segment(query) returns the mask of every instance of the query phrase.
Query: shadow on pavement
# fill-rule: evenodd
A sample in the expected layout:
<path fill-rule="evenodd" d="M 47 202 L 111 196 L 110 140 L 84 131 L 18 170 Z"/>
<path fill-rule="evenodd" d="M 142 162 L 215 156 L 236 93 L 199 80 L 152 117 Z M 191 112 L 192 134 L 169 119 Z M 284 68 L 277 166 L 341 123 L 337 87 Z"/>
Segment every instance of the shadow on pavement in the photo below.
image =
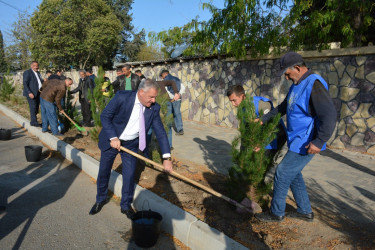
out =
<path fill-rule="evenodd" d="M 192 140 L 199 144 L 200 149 L 204 155 L 203 155 L 206 165 L 212 170 L 223 174 L 227 174 L 227 170 L 232 166 L 231 154 L 230 156 L 232 145 L 227 142 L 223 140 L 217 139 L 211 136 L 206 136 L 207 140 L 203 140 L 197 137 Z"/>
<path fill-rule="evenodd" d="M 331 158 L 335 160 L 345 164 L 351 167 L 361 171 L 368 174 L 375 176 L 375 171 L 372 170 L 353 161 L 337 153 L 336 153 L 329 149 L 327 149 L 319 153 L 323 156 L 326 156 Z"/>
<path fill-rule="evenodd" d="M 7 173 L 0 176 L 1 189 L 5 191 L 8 200 L 12 196 L 17 194 L 23 188 L 27 188 L 28 185 L 36 184 L 22 193 L 8 204 L 6 208 L 6 214 L 0 220 L 0 241 L 10 233 L 23 224 L 24 225 L 12 249 L 19 249 L 28 230 L 33 220 L 40 209 L 62 198 L 65 194 L 79 172 L 71 165 L 61 169 L 62 161 L 54 159 L 48 159 L 48 160 L 32 164 L 25 169 L 17 172 Z M 55 172 L 43 180 L 41 179 L 48 174 L 53 171 Z"/>
<path fill-rule="evenodd" d="M 307 187 L 312 205 L 315 209 L 319 211 L 319 219 L 328 226 L 345 234 L 353 247 L 370 248 L 375 245 L 375 240 L 372 235 L 375 235 L 375 222 L 373 213 L 373 209 L 365 206 L 365 204 L 360 197 L 353 197 L 350 193 L 340 186 L 331 182 L 328 183 L 339 192 L 339 196 L 330 194 L 320 185 L 314 180 L 310 178 Z M 361 189 L 360 192 L 365 193 L 373 200 L 375 199 L 375 195 L 369 191 Z M 335 197 L 341 197 L 339 199 Z"/>

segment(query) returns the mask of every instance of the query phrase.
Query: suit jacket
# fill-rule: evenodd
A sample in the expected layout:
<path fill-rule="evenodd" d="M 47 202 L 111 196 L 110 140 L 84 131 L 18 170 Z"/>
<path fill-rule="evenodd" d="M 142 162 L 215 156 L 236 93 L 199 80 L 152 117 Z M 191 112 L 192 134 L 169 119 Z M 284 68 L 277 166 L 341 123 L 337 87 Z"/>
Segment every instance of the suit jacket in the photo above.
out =
<path fill-rule="evenodd" d="M 110 149 L 110 138 L 118 137 L 119 138 L 126 126 L 130 118 L 133 109 L 137 91 L 119 91 L 109 103 L 102 112 L 101 117 L 102 129 L 99 135 L 99 148 L 103 151 Z M 146 107 L 144 112 L 145 122 L 145 128 L 147 132 L 151 126 L 152 126 L 157 138 L 162 154 L 170 153 L 170 149 L 168 139 L 160 117 L 160 104 L 155 103 L 149 108 Z"/>
<path fill-rule="evenodd" d="M 118 76 L 114 82 L 112 84 L 114 89 L 114 93 L 117 93 L 117 91 L 124 90 L 125 90 L 126 81 L 125 79 L 125 75 L 120 75 L 122 76 Z M 138 89 L 139 85 L 141 81 L 138 75 L 131 73 L 131 86 L 133 91 L 139 90 Z"/>
<path fill-rule="evenodd" d="M 35 96 L 37 96 L 39 93 L 39 87 L 37 79 L 32 69 L 27 69 L 29 70 L 24 71 L 23 76 L 23 85 L 24 87 L 23 92 L 23 96 L 27 96 L 31 93 Z M 43 80 L 39 72 L 37 72 L 38 75 L 42 84 L 43 84 Z"/>
<path fill-rule="evenodd" d="M 79 83 L 77 88 L 69 92 L 74 93 L 75 93 L 79 91 L 79 100 L 84 99 L 88 100 L 89 90 L 89 88 L 92 94 L 94 91 L 95 86 L 93 82 L 90 78 L 90 77 L 87 76 L 83 79 L 80 78 Z"/>

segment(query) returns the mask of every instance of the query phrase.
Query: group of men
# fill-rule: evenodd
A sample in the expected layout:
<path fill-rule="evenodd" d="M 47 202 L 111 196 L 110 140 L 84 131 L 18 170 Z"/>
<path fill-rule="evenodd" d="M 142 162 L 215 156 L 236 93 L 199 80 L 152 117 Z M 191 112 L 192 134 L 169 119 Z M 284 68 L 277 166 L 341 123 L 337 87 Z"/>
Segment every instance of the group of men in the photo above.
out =
<path fill-rule="evenodd" d="M 62 135 L 58 128 L 57 109 L 60 114 L 65 114 L 63 106 L 64 104 L 64 98 L 68 87 L 72 85 L 73 82 L 71 78 L 66 78 L 62 76 L 61 71 L 57 71 L 54 75 L 52 72 L 48 72 L 46 79 L 43 79 L 39 71 L 39 65 L 37 61 L 33 61 L 31 64 L 31 68 L 23 73 L 23 95 L 26 97 L 29 104 L 30 114 L 30 126 L 42 127 L 42 132 L 47 132 L 49 126 L 53 135 L 60 136 Z M 39 105 L 41 109 L 42 125 L 39 124 L 37 120 L 37 114 L 39 110 Z"/>
<path fill-rule="evenodd" d="M 264 124 L 279 113 L 286 116 L 285 134 L 288 148 L 280 163 L 275 169 L 273 189 L 273 197 L 269 211 L 254 215 L 258 220 L 266 222 L 278 222 L 284 220 L 287 191 L 290 187 L 297 204 L 297 212 L 286 215 L 308 221 L 313 221 L 314 217 L 302 175 L 302 170 L 316 154 L 325 149 L 325 144 L 334 131 L 337 115 L 333 102 L 328 91 L 328 85 L 322 77 L 312 72 L 306 65 L 302 57 L 294 52 L 289 52 L 280 59 L 280 76 L 284 73 L 285 79 L 293 81 L 286 99 L 273 109 L 271 101 L 263 97 L 254 97 L 258 114 L 263 110 L 264 115 L 255 121 Z M 121 146 L 135 152 L 144 150 L 146 145 L 145 133 L 152 126 L 158 140 L 163 157 L 163 164 L 166 172 L 172 172 L 171 153 L 169 142 L 159 116 L 160 107 L 155 101 L 160 86 L 152 79 L 146 79 L 141 85 L 137 91 L 121 91 L 111 100 L 102 113 L 101 118 L 103 128 L 99 137 L 99 146 L 101 150 L 101 156 L 100 167 L 97 182 L 97 192 L 96 201 L 89 213 L 93 215 L 100 211 L 107 201 L 108 184 L 110 173 L 115 156 L 120 152 L 122 159 L 122 166 L 123 182 L 121 204 L 121 212 L 130 217 L 135 213 L 131 206 L 134 193 L 134 173 L 136 161 L 135 157 L 120 150 Z M 228 90 L 227 95 L 233 106 L 238 107 L 246 96 L 242 86 L 235 85 Z M 162 71 L 161 75 L 163 79 L 168 79 L 168 71 Z"/>
<path fill-rule="evenodd" d="M 254 215 L 257 219 L 267 222 L 276 222 L 284 220 L 287 193 L 290 187 L 297 204 L 297 211 L 286 215 L 292 217 L 310 221 L 314 218 L 303 177 L 301 172 L 314 155 L 325 149 L 325 145 L 335 129 L 337 113 L 328 91 L 328 85 L 322 77 L 312 72 L 306 65 L 303 59 L 298 53 L 288 52 L 280 59 L 280 75 L 293 82 L 285 99 L 276 107 L 272 108 L 272 101 L 263 97 L 253 97 L 257 115 L 263 111 L 264 115 L 255 121 L 261 124 L 266 123 L 279 113 L 286 116 L 286 127 L 284 126 L 288 149 L 275 169 L 275 174 L 273 182 L 273 195 L 270 210 Z M 156 81 L 149 79 L 140 80 L 140 76 L 131 73 L 130 65 L 124 65 L 112 85 L 116 94 L 102 112 L 101 117 L 102 129 L 99 136 L 99 147 L 101 151 L 100 166 L 97 181 L 97 192 L 96 201 L 89 213 L 92 215 L 98 213 L 107 202 L 108 185 L 110 174 L 115 157 L 120 153 L 122 160 L 122 170 L 123 182 L 121 204 L 121 212 L 130 218 L 134 213 L 132 206 L 134 191 L 134 177 L 136 158 L 128 153 L 121 151 L 122 146 L 134 152 L 145 151 L 148 143 L 146 133 L 152 129 L 159 143 L 163 158 L 163 164 L 166 172 L 173 172 L 171 158 L 171 140 L 165 131 L 160 116 L 160 106 L 156 102 L 157 93 L 167 89 L 171 97 L 168 107 L 168 112 L 174 114 L 174 120 L 178 134 L 183 135 L 183 129 L 180 109 L 181 101 L 181 83 L 179 79 L 170 75 L 166 69 L 159 74 L 164 81 Z M 37 62 L 33 62 L 29 71 L 24 73 L 24 94 L 29 100 L 31 119 L 31 125 L 37 125 L 36 114 L 39 103 L 39 95 L 43 106 L 48 108 L 44 111 L 48 117 L 53 100 L 60 110 L 59 103 L 60 94 L 54 98 L 46 94 L 50 88 L 59 93 L 66 91 L 66 87 L 71 85 L 71 79 L 60 80 L 56 79 L 48 80 L 48 84 L 42 88 L 41 95 L 39 90 L 42 86 L 43 80 L 39 74 Z M 234 107 L 238 107 L 243 100 L 247 97 L 242 86 L 236 85 L 228 89 L 227 96 Z M 71 92 L 80 91 L 81 98 L 87 99 L 84 89 L 87 83 L 83 84 Z M 35 85 L 26 83 L 34 80 Z M 271 149 L 276 145 L 268 145 Z"/>

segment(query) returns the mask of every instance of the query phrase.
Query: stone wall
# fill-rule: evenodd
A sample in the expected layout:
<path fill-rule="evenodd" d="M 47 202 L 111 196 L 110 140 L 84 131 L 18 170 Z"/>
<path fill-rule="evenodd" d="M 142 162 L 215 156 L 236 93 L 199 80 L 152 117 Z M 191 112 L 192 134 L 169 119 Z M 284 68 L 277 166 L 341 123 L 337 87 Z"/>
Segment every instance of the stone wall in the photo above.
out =
<path fill-rule="evenodd" d="M 202 122 L 208 124 L 237 128 L 236 109 L 232 107 L 226 96 L 226 91 L 230 85 L 240 84 L 244 87 L 248 96 L 259 95 L 272 99 L 274 105 L 278 105 L 287 95 L 291 83 L 283 78 L 274 76 L 280 66 L 279 57 L 267 56 L 263 58 L 240 60 L 229 58 L 209 57 L 211 58 L 169 59 L 164 61 L 150 62 L 136 62 L 130 63 L 134 69 L 140 69 L 147 78 L 160 79 L 159 74 L 162 69 L 168 69 L 170 73 L 181 79 L 183 89 L 181 110 L 184 119 Z M 338 121 L 335 132 L 328 143 L 335 147 L 348 149 L 375 154 L 375 46 L 351 49 L 340 49 L 318 52 L 300 52 L 309 67 L 315 72 L 320 74 L 329 83 L 329 91 L 338 112 Z M 67 72 L 66 75 L 70 75 L 77 83 L 78 77 L 77 72 Z M 105 73 L 112 81 L 115 77 L 115 71 Z"/>

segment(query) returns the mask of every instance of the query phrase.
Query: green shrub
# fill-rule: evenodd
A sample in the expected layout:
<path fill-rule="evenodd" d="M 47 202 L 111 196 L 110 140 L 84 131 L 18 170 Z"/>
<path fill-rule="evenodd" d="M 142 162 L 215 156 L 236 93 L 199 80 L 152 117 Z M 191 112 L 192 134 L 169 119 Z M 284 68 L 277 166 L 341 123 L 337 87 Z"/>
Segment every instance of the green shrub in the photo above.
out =
<path fill-rule="evenodd" d="M 237 117 L 239 122 L 239 130 L 240 134 L 232 141 L 232 157 L 234 165 L 229 170 L 229 174 L 228 187 L 230 195 L 237 201 L 242 201 L 246 196 L 252 200 L 256 198 L 259 203 L 264 203 L 263 197 L 271 191 L 271 185 L 264 184 L 264 178 L 271 161 L 270 155 L 266 154 L 265 146 L 269 144 L 276 136 L 277 128 L 280 118 L 280 114 L 275 117 L 271 122 L 262 125 L 258 122 L 253 121 L 256 119 L 255 109 L 252 98 L 245 98 L 241 103 L 238 109 Z M 248 197 L 251 192 L 254 192 L 256 197 Z M 254 152 L 255 146 L 260 148 L 259 152 Z"/>
<path fill-rule="evenodd" d="M 0 83 L 0 99 L 3 101 L 8 101 L 10 100 L 13 93 L 14 93 L 15 89 L 12 85 L 7 78 L 10 78 L 8 77 L 9 75 L 7 74 L 3 76 L 3 81 L 4 82 Z"/>

